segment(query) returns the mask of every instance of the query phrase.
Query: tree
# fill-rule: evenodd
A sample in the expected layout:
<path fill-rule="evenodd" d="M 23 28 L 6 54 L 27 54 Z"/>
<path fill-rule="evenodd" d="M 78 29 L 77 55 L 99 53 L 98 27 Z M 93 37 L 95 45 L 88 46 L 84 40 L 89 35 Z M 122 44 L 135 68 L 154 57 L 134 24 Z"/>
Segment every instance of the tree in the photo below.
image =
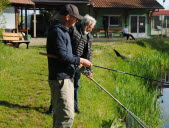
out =
<path fill-rule="evenodd" d="M 0 18 L 0 23 L 1 25 L 4 21 L 5 20 L 2 15 L 4 9 L 6 9 L 10 3 L 10 1 L 8 0 L 0 0 L 0 16 L 2 16 L 1 20 Z M 0 28 L 0 35 L 2 35 L 2 28 Z"/>
<path fill-rule="evenodd" d="M 5 8 L 7 8 L 10 3 L 10 1 L 8 0 L 1 0 L 0 3 L 0 15 L 2 13 Z"/>

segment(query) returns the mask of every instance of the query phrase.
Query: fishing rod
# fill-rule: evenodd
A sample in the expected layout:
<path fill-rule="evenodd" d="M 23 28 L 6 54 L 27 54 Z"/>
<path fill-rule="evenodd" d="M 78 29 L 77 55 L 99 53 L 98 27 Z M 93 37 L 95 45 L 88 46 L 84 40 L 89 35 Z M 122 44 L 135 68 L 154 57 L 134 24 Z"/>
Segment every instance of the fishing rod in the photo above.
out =
<path fill-rule="evenodd" d="M 110 96 L 119 104 L 134 118 L 143 128 L 148 128 L 148 126 L 142 121 L 134 114 L 128 109 L 119 101 L 112 95 L 104 88 L 92 78 L 88 78 L 91 80 L 95 83 L 103 90 Z M 39 54 L 53 58 L 57 58 L 57 56 L 45 53 L 39 52 Z M 94 65 L 96 67 L 103 68 L 105 67 L 103 67 Z M 107 69 L 109 68 L 104 68 L 106 69 Z M 87 75 L 85 74 L 84 74 L 85 76 Z"/>
<path fill-rule="evenodd" d="M 97 82 L 92 78 L 88 78 L 91 80 L 95 83 L 103 90 L 105 91 L 103 92 L 105 92 L 110 96 L 119 104 L 133 117 L 143 128 L 148 128 L 148 126 L 140 119 L 133 113 L 127 108 L 117 99 L 111 94 L 103 87 Z"/>
<path fill-rule="evenodd" d="M 107 68 L 100 66 L 94 65 L 92 66 L 104 69 L 113 71 L 125 74 L 130 75 L 137 77 L 143 78 L 149 80 L 155 81 L 160 83 L 164 83 L 164 82 L 157 80 L 147 77 L 140 76 L 135 74 L 125 72 L 113 69 Z"/>
<path fill-rule="evenodd" d="M 121 71 L 113 69 L 107 68 L 100 66 L 96 65 L 92 65 L 95 67 L 104 69 L 117 72 L 129 75 L 142 78 L 145 79 L 158 82 L 159 83 L 164 83 L 164 82 L 157 80 L 147 77 L 141 76 L 134 74 Z M 40 55 L 42 55 L 53 58 L 57 58 L 57 56 L 50 54 L 39 52 Z"/>

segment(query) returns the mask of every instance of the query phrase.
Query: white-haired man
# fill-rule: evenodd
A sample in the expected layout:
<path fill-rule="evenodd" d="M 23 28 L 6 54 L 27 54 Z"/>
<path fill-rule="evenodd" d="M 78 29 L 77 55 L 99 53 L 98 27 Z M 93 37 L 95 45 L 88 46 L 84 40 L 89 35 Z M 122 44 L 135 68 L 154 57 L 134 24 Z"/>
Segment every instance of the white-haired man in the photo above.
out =
<path fill-rule="evenodd" d="M 91 32 L 94 27 L 96 23 L 96 19 L 91 16 L 87 14 L 87 15 L 83 16 L 85 17 L 81 20 L 81 23 L 76 25 L 76 26 L 70 28 L 69 31 L 71 39 L 72 47 L 73 54 L 77 56 L 82 57 L 91 61 L 92 61 L 92 43 L 93 37 L 90 32 Z M 80 82 L 80 71 L 79 73 L 78 68 L 77 66 L 76 72 L 74 78 L 74 108 L 76 113 L 80 113 L 80 111 L 78 107 L 78 90 Z M 87 77 L 92 78 L 92 72 L 91 68 L 85 68 L 85 69 L 88 73 Z"/>

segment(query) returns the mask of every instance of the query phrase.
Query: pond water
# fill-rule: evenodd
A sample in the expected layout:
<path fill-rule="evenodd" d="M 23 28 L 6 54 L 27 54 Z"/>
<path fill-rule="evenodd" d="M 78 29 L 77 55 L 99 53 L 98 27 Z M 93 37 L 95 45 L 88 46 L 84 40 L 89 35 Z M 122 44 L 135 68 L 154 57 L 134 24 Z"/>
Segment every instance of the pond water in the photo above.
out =
<path fill-rule="evenodd" d="M 162 92 L 163 96 L 160 97 L 161 102 L 160 106 L 162 111 L 162 116 L 165 123 L 163 124 L 163 128 L 169 128 L 169 85 L 168 88 L 162 88 Z"/>
<path fill-rule="evenodd" d="M 163 88 L 162 86 L 161 91 L 162 94 L 160 98 L 159 98 L 161 102 L 160 106 L 161 108 L 162 114 L 162 118 L 164 122 L 163 127 L 164 128 L 169 128 L 169 71 L 167 71 L 162 75 L 161 80 L 162 81 L 166 84 L 163 84 Z"/>

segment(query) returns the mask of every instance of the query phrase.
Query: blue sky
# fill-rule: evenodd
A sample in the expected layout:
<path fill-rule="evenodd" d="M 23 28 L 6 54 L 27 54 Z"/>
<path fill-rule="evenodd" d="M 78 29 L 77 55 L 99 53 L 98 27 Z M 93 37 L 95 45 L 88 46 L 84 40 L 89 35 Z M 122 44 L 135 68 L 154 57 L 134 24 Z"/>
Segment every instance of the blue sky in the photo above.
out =
<path fill-rule="evenodd" d="M 163 1 L 164 0 L 157 0 L 160 4 L 164 6 L 165 10 L 169 10 L 169 0 L 165 0 L 164 4 Z"/>

